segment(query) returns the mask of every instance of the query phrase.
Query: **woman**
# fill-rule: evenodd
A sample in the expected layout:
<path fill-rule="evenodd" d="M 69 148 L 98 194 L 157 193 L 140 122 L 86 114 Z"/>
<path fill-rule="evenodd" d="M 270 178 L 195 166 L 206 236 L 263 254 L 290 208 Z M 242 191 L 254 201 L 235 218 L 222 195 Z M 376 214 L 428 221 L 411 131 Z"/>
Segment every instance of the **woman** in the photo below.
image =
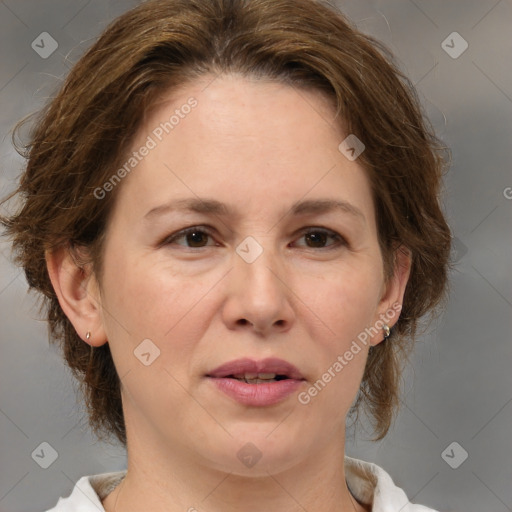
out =
<path fill-rule="evenodd" d="M 24 199 L 20 211 L 2 219 L 30 285 L 44 295 L 51 333 L 82 386 L 91 426 L 98 435 L 113 434 L 127 449 L 128 471 L 82 477 L 69 498 L 60 499 L 53 511 L 209 510 L 410 511 L 432 510 L 411 503 L 386 472 L 374 464 L 345 456 L 345 421 L 365 409 L 374 420 L 376 441 L 386 436 L 398 404 L 398 382 L 420 318 L 433 311 L 445 294 L 450 234 L 438 201 L 443 165 L 440 144 L 423 118 L 415 92 L 381 44 L 355 30 L 329 3 L 307 0 L 153 0 L 140 5 L 114 22 L 72 70 L 64 86 L 41 115 L 29 145 L 28 164 L 16 192 Z"/>

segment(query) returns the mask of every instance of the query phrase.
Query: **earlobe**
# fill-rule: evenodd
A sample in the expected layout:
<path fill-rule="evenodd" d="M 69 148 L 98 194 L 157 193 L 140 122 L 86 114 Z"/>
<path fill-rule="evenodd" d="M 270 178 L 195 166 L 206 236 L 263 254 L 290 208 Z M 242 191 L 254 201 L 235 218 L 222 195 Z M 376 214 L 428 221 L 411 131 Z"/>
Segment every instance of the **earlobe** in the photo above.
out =
<path fill-rule="evenodd" d="M 79 336 L 87 343 L 94 346 L 100 346 L 107 342 L 102 320 L 101 309 L 101 298 L 91 265 L 81 266 L 77 263 L 70 248 L 62 247 L 53 251 L 46 251 L 46 263 L 51 282 L 63 311 L 73 325 Z"/>

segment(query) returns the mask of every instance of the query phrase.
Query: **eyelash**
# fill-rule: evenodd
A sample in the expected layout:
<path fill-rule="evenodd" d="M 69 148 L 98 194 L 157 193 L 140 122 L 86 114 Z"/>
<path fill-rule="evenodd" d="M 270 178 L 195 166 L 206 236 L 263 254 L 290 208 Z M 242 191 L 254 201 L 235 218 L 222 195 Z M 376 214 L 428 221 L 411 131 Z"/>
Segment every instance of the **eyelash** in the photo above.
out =
<path fill-rule="evenodd" d="M 330 246 L 317 248 L 313 247 L 305 247 L 309 249 L 316 249 L 325 251 L 335 249 L 341 246 L 347 246 L 348 244 L 345 238 L 336 232 L 325 228 L 317 227 L 309 227 L 302 231 L 300 235 L 301 238 L 312 233 L 320 233 L 333 239 L 336 243 Z M 215 238 L 211 230 L 205 226 L 192 226 L 167 237 L 160 245 L 165 246 L 170 245 L 192 233 L 203 233 L 213 238 Z M 183 246 L 188 249 L 198 250 L 213 246 L 193 247 Z"/>

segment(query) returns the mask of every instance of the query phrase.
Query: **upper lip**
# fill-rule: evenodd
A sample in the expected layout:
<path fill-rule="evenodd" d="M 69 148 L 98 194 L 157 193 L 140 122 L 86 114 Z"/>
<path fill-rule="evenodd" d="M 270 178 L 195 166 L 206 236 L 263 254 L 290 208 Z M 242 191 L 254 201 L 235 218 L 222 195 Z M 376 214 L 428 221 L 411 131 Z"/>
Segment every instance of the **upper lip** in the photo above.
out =
<path fill-rule="evenodd" d="M 220 378 L 238 374 L 249 373 L 274 373 L 277 375 L 284 375 L 290 379 L 303 380 L 303 376 L 295 366 L 284 360 L 277 358 L 267 358 L 259 361 L 247 358 L 241 358 L 223 364 L 207 374 L 210 377 Z"/>

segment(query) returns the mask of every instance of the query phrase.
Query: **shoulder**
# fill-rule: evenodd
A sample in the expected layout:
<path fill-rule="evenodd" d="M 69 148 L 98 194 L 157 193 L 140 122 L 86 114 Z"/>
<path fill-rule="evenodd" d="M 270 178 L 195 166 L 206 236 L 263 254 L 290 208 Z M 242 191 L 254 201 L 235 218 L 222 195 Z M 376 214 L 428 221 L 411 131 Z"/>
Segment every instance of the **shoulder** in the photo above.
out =
<path fill-rule="evenodd" d="M 105 473 L 81 477 L 76 483 L 71 493 L 68 497 L 61 497 L 55 506 L 46 512 L 105 512 L 101 502 L 120 482 L 124 478 L 126 471 L 115 472 Z"/>
<path fill-rule="evenodd" d="M 363 504 L 372 504 L 372 512 L 388 512 L 396 510 L 403 512 L 436 512 L 435 510 L 422 505 L 411 503 L 407 497 L 404 491 L 395 485 L 390 475 L 383 469 L 375 464 L 346 456 L 345 459 L 345 475 L 349 489 L 355 498 Z"/>

